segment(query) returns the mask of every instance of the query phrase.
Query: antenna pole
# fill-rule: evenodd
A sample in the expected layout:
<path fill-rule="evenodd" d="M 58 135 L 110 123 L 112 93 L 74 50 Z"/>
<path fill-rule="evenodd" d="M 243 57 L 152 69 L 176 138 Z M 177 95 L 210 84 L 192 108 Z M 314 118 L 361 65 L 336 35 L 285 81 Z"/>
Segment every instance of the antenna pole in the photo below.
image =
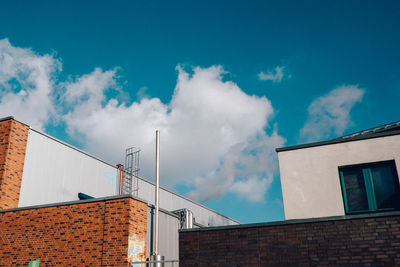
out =
<path fill-rule="evenodd" d="M 154 250 L 154 254 L 158 256 L 158 247 L 159 219 L 158 217 L 159 213 L 159 171 L 160 163 L 159 165 L 160 157 L 160 134 L 159 130 L 156 130 L 156 154 L 155 175 L 156 181 L 155 192 L 155 225 L 154 246 L 155 246 Z"/>

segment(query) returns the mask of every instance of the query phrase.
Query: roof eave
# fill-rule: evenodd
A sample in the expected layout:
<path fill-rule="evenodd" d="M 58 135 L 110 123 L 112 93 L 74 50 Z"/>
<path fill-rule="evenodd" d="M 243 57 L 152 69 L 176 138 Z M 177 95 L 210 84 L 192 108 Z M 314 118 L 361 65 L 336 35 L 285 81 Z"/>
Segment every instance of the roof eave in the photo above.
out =
<path fill-rule="evenodd" d="M 339 139 L 339 138 L 326 141 L 315 142 L 306 144 L 297 145 L 285 147 L 277 148 L 275 149 L 277 153 L 281 152 L 295 150 L 299 149 L 315 147 L 320 146 L 329 145 L 348 142 L 357 141 L 368 139 L 383 137 L 389 136 L 398 135 L 400 134 L 400 130 L 394 130 L 396 131 L 391 131 L 385 132 L 375 133 L 367 135 L 361 135 L 353 137 L 346 139 L 343 138 Z"/>

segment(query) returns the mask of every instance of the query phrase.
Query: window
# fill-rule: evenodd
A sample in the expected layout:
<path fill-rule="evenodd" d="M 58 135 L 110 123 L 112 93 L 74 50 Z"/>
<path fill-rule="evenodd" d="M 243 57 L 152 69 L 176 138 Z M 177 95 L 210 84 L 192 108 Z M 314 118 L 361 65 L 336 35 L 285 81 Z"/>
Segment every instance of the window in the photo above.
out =
<path fill-rule="evenodd" d="M 395 210 L 400 208 L 400 201 L 399 182 L 394 161 L 385 161 L 383 162 L 379 162 L 367 164 L 339 167 L 340 178 L 341 182 L 344 203 L 345 205 L 346 213 L 350 214 L 355 213 L 385 211 Z"/>

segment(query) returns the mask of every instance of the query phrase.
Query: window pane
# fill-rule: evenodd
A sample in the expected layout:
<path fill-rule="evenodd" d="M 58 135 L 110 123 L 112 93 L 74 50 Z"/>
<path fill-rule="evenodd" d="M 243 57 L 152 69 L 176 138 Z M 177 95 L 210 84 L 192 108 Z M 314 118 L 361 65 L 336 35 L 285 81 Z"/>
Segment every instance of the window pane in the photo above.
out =
<path fill-rule="evenodd" d="M 348 210 L 350 212 L 354 211 L 358 211 L 369 210 L 368 200 L 367 197 L 362 170 L 360 169 L 348 169 L 342 171 L 346 194 Z"/>
<path fill-rule="evenodd" d="M 376 202 L 378 209 L 391 208 L 395 208 L 398 201 L 397 197 L 398 197 L 395 187 L 392 168 L 391 166 L 384 166 L 378 167 L 371 168 L 371 172 L 374 189 L 375 194 Z"/>

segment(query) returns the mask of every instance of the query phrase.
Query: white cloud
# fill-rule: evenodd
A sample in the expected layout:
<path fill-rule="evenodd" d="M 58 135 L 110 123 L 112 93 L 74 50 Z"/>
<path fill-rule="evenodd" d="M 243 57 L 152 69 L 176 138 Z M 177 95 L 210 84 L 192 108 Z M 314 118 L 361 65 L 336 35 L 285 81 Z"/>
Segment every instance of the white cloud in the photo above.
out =
<path fill-rule="evenodd" d="M 148 89 L 149 88 L 145 86 L 143 87 L 142 87 L 137 91 L 136 96 L 138 100 L 139 98 L 139 100 L 143 98 L 150 98 L 150 94 L 149 96 L 146 92 Z"/>
<path fill-rule="evenodd" d="M 285 76 L 284 71 L 285 67 L 277 66 L 274 68 L 274 72 L 272 71 L 268 71 L 267 73 L 261 72 L 258 75 L 259 79 L 265 81 L 271 81 L 275 83 L 280 83 L 284 77 Z"/>
<path fill-rule="evenodd" d="M 61 87 L 65 88 L 65 92 L 61 98 L 65 105 L 67 110 L 72 109 L 64 116 L 64 120 L 67 126 L 67 130 L 70 135 L 74 136 L 78 133 L 82 133 L 82 128 L 88 131 L 97 130 L 90 127 L 94 126 L 92 121 L 97 119 L 92 117 L 96 112 L 103 109 L 103 104 L 106 103 L 106 99 L 105 92 L 110 89 L 117 89 L 118 87 L 116 80 L 116 70 L 111 70 L 103 72 L 100 68 L 96 68 L 93 72 L 82 76 L 73 81 L 62 83 Z M 112 100 L 109 104 L 110 106 L 114 103 Z"/>
<path fill-rule="evenodd" d="M 268 158 L 274 154 L 274 146 L 265 146 L 269 142 L 275 141 L 274 137 L 268 137 L 263 130 L 268 124 L 268 118 L 273 114 L 273 109 L 269 101 L 264 97 L 251 96 L 246 94 L 232 81 L 222 81 L 223 69 L 219 65 L 208 68 L 194 68 L 192 76 L 178 66 L 178 80 L 172 100 L 169 104 L 164 104 L 157 98 L 144 98 L 129 105 L 119 102 L 115 99 L 104 100 L 105 89 L 110 87 L 113 75 L 101 78 L 106 72 L 97 71 L 68 85 L 67 95 L 72 95 L 70 88 L 74 88 L 78 92 L 85 91 L 94 92 L 92 85 L 98 89 L 95 94 L 89 93 L 83 98 L 81 93 L 73 93 L 80 97 L 73 109 L 65 118 L 70 131 L 85 137 L 86 141 L 85 145 L 88 150 L 98 155 L 106 155 L 109 160 L 121 159 L 124 148 L 131 146 L 141 146 L 141 174 L 149 179 L 153 177 L 155 129 L 161 129 L 161 178 L 168 187 L 178 183 L 194 184 L 197 188 L 190 196 L 202 200 L 219 198 L 228 191 L 238 177 L 254 172 L 248 168 L 258 169 L 255 161 L 261 158 L 245 157 L 244 151 L 249 148 L 248 142 L 254 142 L 253 152 L 269 150 Z M 218 184 L 213 191 L 203 190 L 204 186 L 201 182 L 205 179 Z M 90 77 L 92 81 L 84 86 L 84 91 L 80 83 Z M 242 171 L 235 170 L 237 164 L 242 164 Z M 258 171 L 256 175 L 263 175 L 263 171 Z M 255 180 L 260 182 L 265 187 L 264 180 Z M 196 192 L 202 192 L 200 198 Z M 260 156 L 267 155 L 264 151 Z M 108 84 L 100 87 L 99 84 Z M 255 200 L 250 196 L 246 198 Z"/>
<path fill-rule="evenodd" d="M 50 119 L 55 113 L 51 95 L 54 89 L 54 85 L 53 76 L 55 72 L 61 69 L 61 63 L 52 56 L 47 54 L 42 56 L 35 53 L 30 49 L 20 48 L 12 46 L 6 38 L 0 41 L 0 117 L 10 116 L 11 115 L 39 129 L 43 129 Z"/>
<path fill-rule="evenodd" d="M 264 197 L 265 193 L 271 182 L 271 180 L 269 179 L 265 179 L 257 177 L 252 177 L 244 181 L 238 181 L 233 184 L 230 190 L 231 192 L 236 193 L 243 199 L 247 199 L 252 202 L 264 202 Z"/>
<path fill-rule="evenodd" d="M 312 102 L 308 108 L 308 119 L 304 126 L 300 132 L 300 139 L 305 142 L 316 141 L 329 138 L 333 135 L 342 135 L 345 130 L 353 124 L 350 117 L 350 112 L 354 105 L 362 100 L 364 90 L 355 85 L 350 85 L 346 86 L 342 86 L 335 89 L 326 95 L 318 98 Z"/>
<path fill-rule="evenodd" d="M 251 202 L 263 202 L 265 194 L 273 180 L 274 175 L 277 171 L 277 160 L 275 150 L 276 147 L 280 147 L 284 144 L 285 140 L 277 134 L 276 128 L 273 133 L 269 136 L 263 132 L 251 137 L 245 142 L 232 146 L 226 154 L 217 169 L 202 177 L 196 177 L 195 181 L 196 189 L 188 194 L 189 196 L 200 201 L 206 201 L 212 199 L 217 199 L 229 192 L 237 194 L 241 198 L 246 199 Z"/>
<path fill-rule="evenodd" d="M 50 118 L 58 118 L 64 121 L 68 134 L 81 142 L 85 150 L 114 163 L 123 162 L 125 148 L 138 145 L 141 149 L 140 160 L 141 176 L 152 179 L 154 174 L 155 129 L 161 129 L 161 180 L 163 185 L 170 187 L 180 183 L 194 186 L 195 190 L 190 192 L 190 196 L 202 201 L 219 198 L 229 192 L 249 201 L 258 202 L 263 201 L 267 189 L 273 178 L 276 161 L 274 148 L 283 144 L 283 138 L 278 135 L 276 130 L 269 136 L 264 130 L 269 127 L 269 121 L 273 113 L 272 105 L 267 98 L 247 94 L 232 81 L 223 81 L 224 69 L 220 66 L 213 66 L 209 68 L 194 67 L 191 75 L 180 67 L 176 67 L 179 74 L 171 103 L 164 103 L 159 99 L 145 95 L 145 89 L 139 90 L 138 101 L 129 104 L 124 101 L 126 94 L 118 81 L 118 69 L 104 70 L 97 68 L 91 73 L 63 82 L 56 76 L 62 64 L 51 55 L 38 55 L 31 50 L 14 47 L 5 39 L 0 41 L 0 116 L 14 115 L 18 118 L 36 128 L 43 129 L 50 123 Z"/>

